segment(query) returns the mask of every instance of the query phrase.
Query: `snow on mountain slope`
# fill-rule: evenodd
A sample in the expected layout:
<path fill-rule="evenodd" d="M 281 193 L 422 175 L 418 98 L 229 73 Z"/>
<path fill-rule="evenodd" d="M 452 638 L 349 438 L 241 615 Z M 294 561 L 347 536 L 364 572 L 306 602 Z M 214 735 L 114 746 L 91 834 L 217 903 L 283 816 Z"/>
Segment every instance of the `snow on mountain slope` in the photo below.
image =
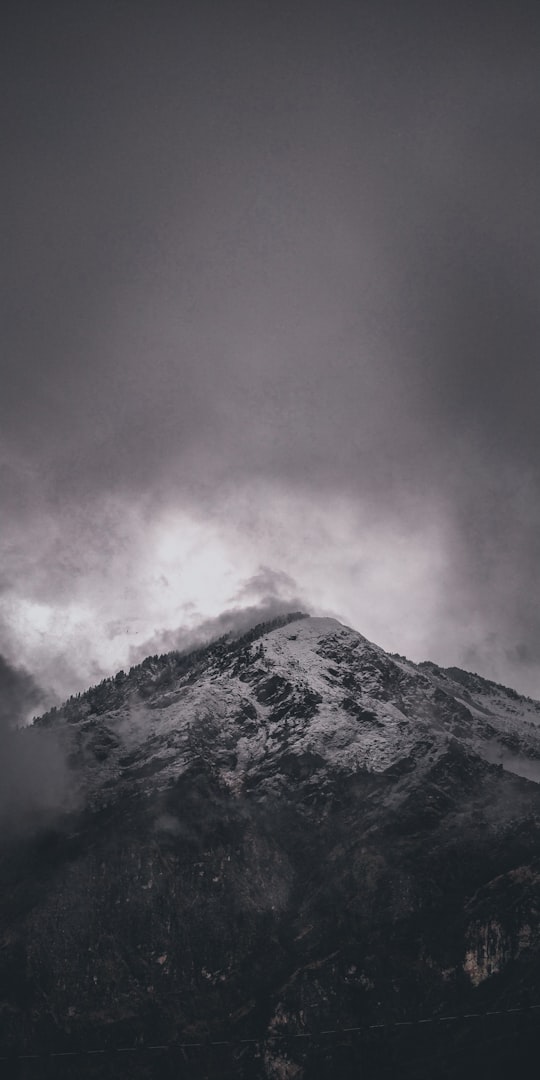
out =
<path fill-rule="evenodd" d="M 360 769 L 379 774 L 403 761 L 435 763 L 453 739 L 468 752 L 540 781 L 540 704 L 459 669 L 444 670 L 428 662 L 416 665 L 402 657 L 392 657 L 355 631 L 333 619 L 300 616 L 276 628 L 255 630 L 250 641 L 219 642 L 204 652 L 204 662 L 174 656 L 152 658 L 126 677 L 123 673 L 39 722 L 55 726 L 91 803 L 106 803 L 119 780 L 133 790 L 155 790 L 186 771 L 197 757 L 209 761 L 231 791 L 257 787 L 260 792 L 275 791 L 292 780 L 308 783 L 335 773 L 351 774 Z"/>

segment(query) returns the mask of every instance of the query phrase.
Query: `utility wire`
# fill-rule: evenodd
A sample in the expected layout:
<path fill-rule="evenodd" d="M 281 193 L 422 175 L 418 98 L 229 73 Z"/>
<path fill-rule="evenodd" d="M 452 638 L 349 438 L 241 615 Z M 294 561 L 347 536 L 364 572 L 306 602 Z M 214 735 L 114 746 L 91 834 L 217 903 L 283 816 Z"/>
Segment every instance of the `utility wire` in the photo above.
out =
<path fill-rule="evenodd" d="M 18 1061 L 128 1053 L 138 1054 L 159 1051 L 200 1049 L 221 1046 L 262 1045 L 274 1042 L 299 1039 L 315 1041 L 326 1036 L 340 1036 L 432 1024 L 434 1025 L 512 1015 L 530 1013 L 535 1010 L 540 1010 L 540 1003 L 531 1005 L 479 1012 L 440 1016 L 433 1016 L 410 1020 L 391 1021 L 373 1024 L 324 1029 L 318 1032 L 308 1031 L 304 1032 L 267 1034 L 256 1037 L 213 1040 L 171 1042 L 158 1044 L 142 1044 L 107 1048 L 39 1051 L 22 1053 L 3 1051 L 0 1055 L 0 1061 Z"/>

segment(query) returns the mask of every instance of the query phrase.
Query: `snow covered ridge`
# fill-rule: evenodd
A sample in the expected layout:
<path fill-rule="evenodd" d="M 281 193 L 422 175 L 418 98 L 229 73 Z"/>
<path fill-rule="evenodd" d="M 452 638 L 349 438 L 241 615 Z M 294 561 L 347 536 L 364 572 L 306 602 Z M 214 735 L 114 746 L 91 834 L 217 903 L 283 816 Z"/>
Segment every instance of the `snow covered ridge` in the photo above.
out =
<path fill-rule="evenodd" d="M 105 803 L 120 781 L 132 791 L 150 791 L 163 787 L 203 759 L 231 792 L 278 793 L 291 784 L 321 793 L 339 775 L 400 769 L 429 770 L 452 746 L 540 782 L 540 704 L 471 674 L 390 656 L 355 631 L 330 618 L 312 618 L 297 612 L 256 628 L 234 641 L 224 639 L 186 655 L 175 653 L 151 657 L 126 674 L 122 672 L 35 722 L 54 729 L 63 742 L 72 769 L 92 802 Z"/>
<path fill-rule="evenodd" d="M 131 668 L 127 674 L 122 669 L 113 677 L 105 679 L 85 692 L 72 696 L 59 708 L 53 707 L 44 714 L 34 719 L 34 723 L 47 727 L 59 717 L 72 722 L 88 714 L 101 714 L 111 709 L 130 693 L 145 697 L 151 695 L 158 686 L 164 686 L 179 676 L 204 671 L 206 665 L 227 652 L 235 653 L 264 634 L 291 621 L 308 618 L 307 614 L 298 611 L 282 615 L 257 625 L 241 635 L 235 636 L 228 634 L 186 652 L 173 651 L 149 656 L 139 664 Z"/>

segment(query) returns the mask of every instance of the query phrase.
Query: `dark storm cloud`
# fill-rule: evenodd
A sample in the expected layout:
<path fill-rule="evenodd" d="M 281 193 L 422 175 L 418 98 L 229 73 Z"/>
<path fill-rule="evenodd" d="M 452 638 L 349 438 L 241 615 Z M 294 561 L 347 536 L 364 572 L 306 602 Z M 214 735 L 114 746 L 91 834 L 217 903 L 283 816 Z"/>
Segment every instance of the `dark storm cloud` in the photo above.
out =
<path fill-rule="evenodd" d="M 68 774 L 65 756 L 55 735 L 50 731 L 18 726 L 28 721 L 32 712 L 38 712 L 45 700 L 45 695 L 28 672 L 12 666 L 0 655 L 0 822 L 3 828 L 12 827 L 19 829 L 47 817 L 60 805 L 68 791 Z"/>
<path fill-rule="evenodd" d="M 149 506 L 178 505 L 212 515 L 228 490 L 263 481 L 311 494 L 317 504 L 336 491 L 394 526 L 434 515 L 445 521 L 450 585 L 445 617 L 459 623 L 479 618 L 518 665 L 540 644 L 540 618 L 531 599 L 538 566 L 540 483 L 538 423 L 538 312 L 539 20 L 529 4 L 248 4 L 8 4 L 4 38 L 6 165 L 1 188 L 7 213 L 5 354 L 2 401 L 3 498 L 11 518 L 9 587 L 31 577 L 42 598 L 67 592 L 93 561 L 124 540 L 108 496 Z M 43 534 L 51 532 L 45 571 L 40 553 Z"/>

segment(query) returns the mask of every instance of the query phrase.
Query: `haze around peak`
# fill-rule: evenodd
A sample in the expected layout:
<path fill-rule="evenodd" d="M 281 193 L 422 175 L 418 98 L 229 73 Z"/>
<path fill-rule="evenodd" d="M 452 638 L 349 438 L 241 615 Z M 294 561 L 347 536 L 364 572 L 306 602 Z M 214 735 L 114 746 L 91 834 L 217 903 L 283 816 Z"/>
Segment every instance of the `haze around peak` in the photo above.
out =
<path fill-rule="evenodd" d="M 268 605 L 333 613 L 388 650 L 470 668 L 539 697 L 540 615 L 536 601 L 540 527 L 540 452 L 537 416 L 539 315 L 536 291 L 540 252 L 537 200 L 540 23 L 531 4 L 410 4 L 251 4 L 52 5 L 5 4 L 2 57 L 5 163 L 1 183 L 6 219 L 0 497 L 2 503 L 0 648 L 9 664 L 26 667 L 51 695 L 64 696 L 125 665 L 144 648 L 232 613 Z"/>

